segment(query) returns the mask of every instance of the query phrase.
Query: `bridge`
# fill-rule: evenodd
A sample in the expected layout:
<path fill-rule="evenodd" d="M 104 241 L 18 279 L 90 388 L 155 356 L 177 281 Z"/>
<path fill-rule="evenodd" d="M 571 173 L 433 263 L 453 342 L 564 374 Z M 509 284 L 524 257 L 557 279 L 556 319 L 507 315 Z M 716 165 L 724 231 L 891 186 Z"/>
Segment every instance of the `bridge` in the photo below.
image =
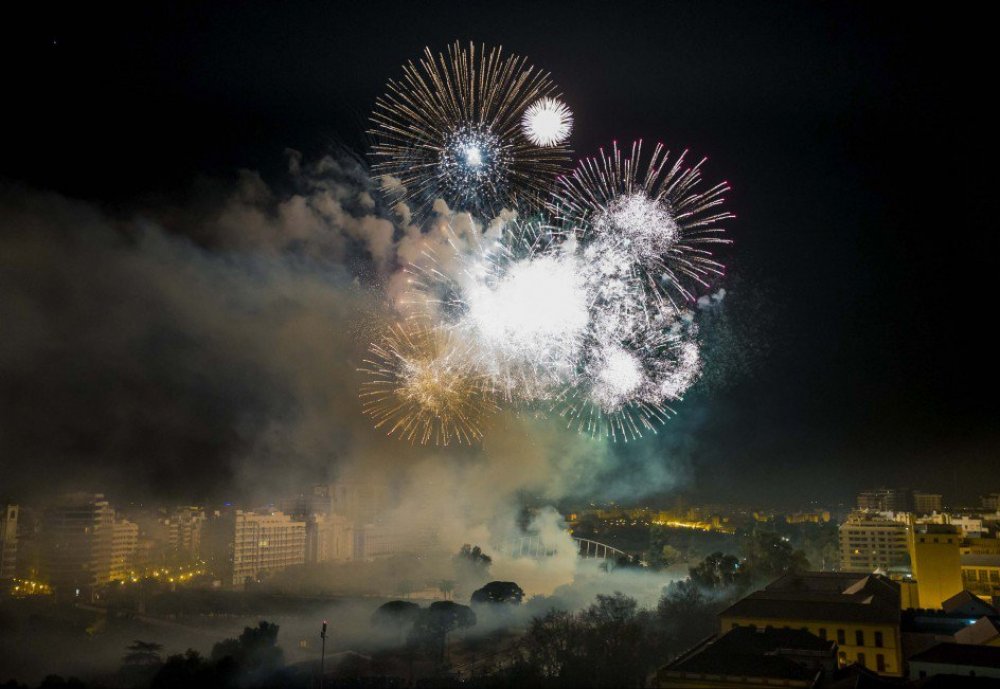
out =
<path fill-rule="evenodd" d="M 547 546 L 539 536 L 522 536 L 510 538 L 506 541 L 495 546 L 495 551 L 513 558 L 526 557 L 536 559 L 551 557 L 557 554 L 557 549 Z M 573 537 L 578 556 L 582 558 L 601 559 L 615 563 L 622 561 L 636 562 L 636 559 L 623 551 L 603 543 L 588 539 Z"/>

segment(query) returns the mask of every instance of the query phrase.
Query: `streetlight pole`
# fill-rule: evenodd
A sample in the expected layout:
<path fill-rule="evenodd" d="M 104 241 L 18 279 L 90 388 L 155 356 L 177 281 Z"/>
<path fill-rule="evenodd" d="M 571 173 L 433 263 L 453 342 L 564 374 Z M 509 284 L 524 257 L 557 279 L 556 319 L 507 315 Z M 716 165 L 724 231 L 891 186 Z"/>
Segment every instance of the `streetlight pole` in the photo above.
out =
<path fill-rule="evenodd" d="M 319 685 L 320 689 L 323 689 L 325 668 L 325 643 L 327 635 L 327 621 L 323 620 L 322 627 L 320 635 L 321 639 L 321 653 L 320 676 Z"/>

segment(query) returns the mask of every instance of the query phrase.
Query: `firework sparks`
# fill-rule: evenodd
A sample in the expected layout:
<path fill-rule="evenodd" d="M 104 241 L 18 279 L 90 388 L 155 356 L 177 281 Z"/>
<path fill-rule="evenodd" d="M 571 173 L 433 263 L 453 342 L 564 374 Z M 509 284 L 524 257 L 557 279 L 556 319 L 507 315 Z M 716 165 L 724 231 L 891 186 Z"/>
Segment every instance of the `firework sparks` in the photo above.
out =
<path fill-rule="evenodd" d="M 578 429 L 615 440 L 633 440 L 659 425 L 672 413 L 668 405 L 679 399 L 701 373 L 696 332 L 687 312 L 680 313 L 651 297 L 647 286 L 633 273 L 633 257 L 619 247 L 582 241 L 574 234 L 566 236 L 541 223 L 512 221 L 488 237 L 475 230 L 459 236 L 447 227 L 441 248 L 424 252 L 423 261 L 408 267 L 412 291 L 405 301 L 415 317 L 432 320 L 463 348 L 462 364 L 504 401 L 560 410 Z"/>
<path fill-rule="evenodd" d="M 470 43 L 467 49 L 456 42 L 443 54 L 434 55 L 428 48 L 418 64 L 408 63 L 401 81 L 390 80 L 385 96 L 378 98 L 372 115 L 375 163 L 374 170 L 380 176 L 393 178 L 403 190 L 400 197 L 419 211 L 428 209 L 435 199 L 442 198 L 453 208 L 491 219 L 503 209 L 532 209 L 541 205 L 556 177 L 564 172 L 569 163 L 568 150 L 559 142 L 539 145 L 521 131 L 520 120 L 530 105 L 554 94 L 556 89 L 548 74 L 536 70 L 522 57 L 504 54 L 500 48 L 477 47 Z"/>
<path fill-rule="evenodd" d="M 562 102 L 554 98 L 544 97 L 533 103 L 525 112 L 522 118 L 522 128 L 525 135 L 530 142 L 538 146 L 547 147 L 555 146 L 566 142 L 572 130 L 573 118 L 570 109 Z"/>
<path fill-rule="evenodd" d="M 689 302 L 695 299 L 697 290 L 708 286 L 710 280 L 723 274 L 724 266 L 713 257 L 712 246 L 728 243 L 720 224 L 734 215 L 719 208 L 730 186 L 724 182 L 699 192 L 702 161 L 690 167 L 685 167 L 685 154 L 680 155 L 668 168 L 669 154 L 659 143 L 644 167 L 641 141 L 633 143 L 629 155 L 625 157 L 615 142 L 611 154 L 585 159 L 572 175 L 560 178 L 557 192 L 550 206 L 556 217 L 573 227 L 602 252 L 619 256 L 623 272 L 627 269 L 647 288 L 654 300 L 669 302 L 678 311 L 675 294 Z"/>
<path fill-rule="evenodd" d="M 470 445 L 482 439 L 485 421 L 499 409 L 493 399 L 489 380 L 476 372 L 470 365 L 465 351 L 444 331 L 420 323 L 411 322 L 393 326 L 379 342 L 372 344 L 361 371 L 369 377 L 362 384 L 360 396 L 364 413 L 374 420 L 376 429 L 386 427 L 388 435 L 396 434 L 402 439 L 423 444 L 447 445 L 453 442 Z"/>
<path fill-rule="evenodd" d="M 428 234 L 427 249 L 406 269 L 408 293 L 397 302 L 413 319 L 371 347 L 363 396 L 366 413 L 391 434 L 423 443 L 470 443 L 481 438 L 483 420 L 498 409 L 496 400 L 562 414 L 570 425 L 589 433 L 627 442 L 655 429 L 673 413 L 669 405 L 681 399 L 702 373 L 698 334 L 690 304 L 725 270 L 712 251 L 727 242 L 721 225 L 733 216 L 721 207 L 729 187 L 726 182 L 702 189 L 701 162 L 688 166 L 685 153 L 672 159 L 661 144 L 645 157 L 640 143 L 583 160 L 570 175 L 563 175 L 573 117 L 546 74 L 537 71 L 522 58 L 455 42 L 444 55 L 427 51 L 418 64 L 408 63 L 401 81 L 391 81 L 372 114 L 376 173 L 419 212 L 441 197 L 451 209 L 472 214 L 460 233 L 445 225 L 443 235 Z M 556 225 L 530 213 L 546 209 Z M 479 222 L 498 219 L 484 231 Z"/>
<path fill-rule="evenodd" d="M 458 339 L 466 342 L 478 369 L 491 378 L 498 394 L 508 401 L 528 401 L 550 397 L 553 389 L 560 390 L 574 371 L 590 320 L 587 281 L 577 254 L 551 242 L 551 228 L 541 224 L 510 221 L 496 238 L 471 237 L 460 239 L 449 228 L 443 249 L 424 253 L 423 262 L 408 267 L 414 292 L 406 301 L 407 306 L 417 306 L 417 314 L 439 319 Z"/>

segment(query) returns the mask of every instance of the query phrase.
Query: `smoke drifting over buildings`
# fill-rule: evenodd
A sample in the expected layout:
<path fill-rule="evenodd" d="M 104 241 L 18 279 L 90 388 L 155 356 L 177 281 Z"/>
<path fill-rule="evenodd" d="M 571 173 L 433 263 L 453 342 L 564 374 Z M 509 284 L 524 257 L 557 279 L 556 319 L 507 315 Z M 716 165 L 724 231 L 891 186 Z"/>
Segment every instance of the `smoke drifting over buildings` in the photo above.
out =
<path fill-rule="evenodd" d="M 233 184 L 202 183 L 181 202 L 152 202 L 128 208 L 102 208 L 51 194 L 10 187 L 0 192 L 0 292 L 0 322 L 10 325 L 0 343 L 0 408 L 6 420 L 0 440 L 0 467 L 5 491 L 22 499 L 71 489 L 107 493 L 116 501 L 162 498 L 178 501 L 238 500 L 247 504 L 268 504 L 313 485 L 336 480 L 377 480 L 391 486 L 394 503 L 385 517 L 414 532 L 434 531 L 448 548 L 511 533 L 525 494 L 544 502 L 601 491 L 601 498 L 635 497 L 671 488 L 683 473 L 684 440 L 676 458 L 650 451 L 628 452 L 523 413 L 500 415 L 481 449 L 425 448 L 385 438 L 359 413 L 357 365 L 375 331 L 393 317 L 392 302 L 403 290 L 398 267 L 445 237 L 440 224 L 448 222 L 459 236 L 486 231 L 465 215 L 455 215 L 439 203 L 436 218 L 425 227 L 413 226 L 406 206 L 385 207 L 362 166 L 346 156 L 305 164 L 298 153 L 288 152 L 287 192 L 276 192 L 256 174 L 244 171 Z"/>

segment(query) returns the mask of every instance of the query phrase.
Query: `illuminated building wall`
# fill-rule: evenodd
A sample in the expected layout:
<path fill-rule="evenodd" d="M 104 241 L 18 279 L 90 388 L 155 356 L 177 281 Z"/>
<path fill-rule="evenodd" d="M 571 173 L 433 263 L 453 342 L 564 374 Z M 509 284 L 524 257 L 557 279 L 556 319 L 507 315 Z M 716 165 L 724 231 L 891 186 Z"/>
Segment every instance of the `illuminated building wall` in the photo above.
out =
<path fill-rule="evenodd" d="M 961 538 L 960 530 L 955 526 L 936 524 L 916 524 L 911 534 L 911 553 L 913 578 L 917 581 L 919 603 L 921 608 L 940 608 L 943 601 L 963 590 L 959 549 Z"/>
<path fill-rule="evenodd" d="M 354 537 L 354 524 L 344 516 L 331 514 L 314 514 L 306 521 L 306 561 L 312 563 L 335 561 L 347 561 L 353 559 Z"/>
<path fill-rule="evenodd" d="M 136 523 L 123 518 L 115 518 L 113 528 L 111 558 L 108 577 L 110 581 L 118 581 L 128 579 L 130 571 L 134 568 L 137 548 L 139 527 Z"/>
<path fill-rule="evenodd" d="M 294 520 L 280 511 L 259 513 L 236 510 L 233 516 L 233 546 L 230 584 L 240 586 L 260 579 L 262 575 L 281 570 L 289 566 L 303 564 L 305 560 L 306 522 Z"/>
<path fill-rule="evenodd" d="M 964 589 L 987 600 L 991 600 L 995 597 L 1000 597 L 1000 553 L 995 554 L 960 554 L 961 577 Z"/>
<path fill-rule="evenodd" d="M 58 598 L 92 598 L 96 588 L 109 582 L 114 534 L 114 511 L 102 495 L 77 493 L 65 496 L 45 511 L 42 527 L 42 576 L 53 587 Z"/>
<path fill-rule="evenodd" d="M 870 670 L 886 676 L 901 676 L 903 672 L 903 657 L 900 626 L 900 592 L 898 584 L 880 575 L 859 576 L 845 573 L 807 572 L 786 575 L 759 591 L 751 593 L 719 614 L 721 634 L 737 627 L 804 629 L 820 638 L 837 641 L 840 666 L 858 663 Z"/>
<path fill-rule="evenodd" d="M 846 572 L 870 573 L 878 569 L 886 570 L 903 568 L 910 564 L 908 544 L 910 528 L 907 523 L 880 516 L 861 513 L 854 513 L 839 528 L 840 558 L 840 570 Z"/>
<path fill-rule="evenodd" d="M 4 504 L 0 503 L 0 579 L 12 578 L 16 575 L 18 536 L 18 519 L 19 509 L 17 505 Z"/>
<path fill-rule="evenodd" d="M 198 507 L 177 507 L 168 520 L 167 527 L 167 541 L 169 550 L 174 559 L 183 562 L 189 562 L 200 558 L 201 529 L 205 519 L 204 510 Z"/>

